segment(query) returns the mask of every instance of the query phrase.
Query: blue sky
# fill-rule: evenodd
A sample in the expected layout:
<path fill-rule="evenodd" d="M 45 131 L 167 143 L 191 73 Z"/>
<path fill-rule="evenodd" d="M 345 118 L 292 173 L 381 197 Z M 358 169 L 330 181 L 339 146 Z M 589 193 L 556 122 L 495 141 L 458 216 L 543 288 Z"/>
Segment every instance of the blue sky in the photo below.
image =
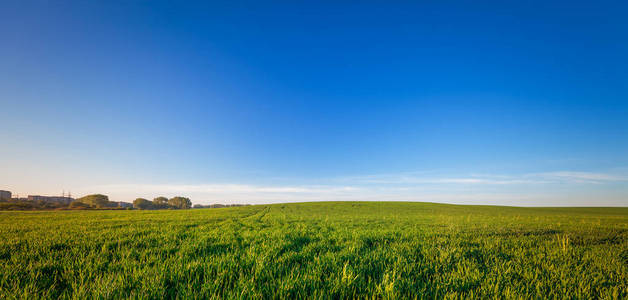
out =
<path fill-rule="evenodd" d="M 3 1 L 0 5 L 0 167 L 0 188 L 23 194 L 59 194 L 70 189 L 76 195 L 98 192 L 110 195 L 113 200 L 131 200 L 138 197 L 189 195 L 195 203 L 257 203 L 327 200 L 390 200 L 513 205 L 628 205 L 628 20 L 628 4 L 621 1 L 522 1 L 518 3 L 463 1 L 439 1 L 391 4 L 386 2 L 350 3 L 234 2 L 214 3 L 133 1 Z"/>

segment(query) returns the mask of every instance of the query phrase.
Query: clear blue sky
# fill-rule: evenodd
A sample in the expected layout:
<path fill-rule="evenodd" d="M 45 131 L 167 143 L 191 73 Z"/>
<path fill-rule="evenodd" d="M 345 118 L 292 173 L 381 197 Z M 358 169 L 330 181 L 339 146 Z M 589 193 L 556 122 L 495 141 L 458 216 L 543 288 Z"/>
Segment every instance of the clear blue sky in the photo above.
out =
<path fill-rule="evenodd" d="M 131 200 L 137 196 L 188 195 L 197 203 L 258 203 L 316 200 L 396 200 L 515 205 L 628 205 L 628 4 L 624 1 L 497 1 L 431 1 L 392 5 L 388 2 L 350 3 L 237 2 L 211 3 L 140 1 L 4 1 L 0 2 L 0 188 L 23 194 L 59 194 L 70 189 L 77 195 L 95 192 L 109 194 L 113 200 Z"/>

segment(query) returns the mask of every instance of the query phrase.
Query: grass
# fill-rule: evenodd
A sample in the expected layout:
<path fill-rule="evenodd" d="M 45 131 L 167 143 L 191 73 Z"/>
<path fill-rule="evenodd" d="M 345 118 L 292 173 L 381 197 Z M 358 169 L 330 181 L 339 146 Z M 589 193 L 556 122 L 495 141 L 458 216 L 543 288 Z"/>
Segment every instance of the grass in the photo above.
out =
<path fill-rule="evenodd" d="M 211 209 L 156 211 L 96 211 L 0 212 L 0 299 L 25 298 L 290 298 L 533 298 L 626 299 L 628 295 L 628 208 L 525 208 L 382 202 L 324 202 Z"/>

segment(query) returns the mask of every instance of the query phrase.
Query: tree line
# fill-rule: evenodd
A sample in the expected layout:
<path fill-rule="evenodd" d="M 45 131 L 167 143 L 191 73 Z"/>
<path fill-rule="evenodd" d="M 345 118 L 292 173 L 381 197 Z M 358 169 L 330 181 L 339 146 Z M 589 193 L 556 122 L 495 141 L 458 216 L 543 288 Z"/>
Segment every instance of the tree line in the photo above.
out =
<path fill-rule="evenodd" d="M 162 196 L 155 198 L 151 201 L 144 198 L 138 198 L 133 201 L 133 207 L 139 209 L 188 209 L 192 207 L 191 199 L 179 196 L 168 199 L 168 198 Z M 103 208 L 108 207 L 110 202 L 108 196 L 100 194 L 93 194 L 77 199 L 76 202 L 87 204 L 94 207 Z"/>
<path fill-rule="evenodd" d="M 138 198 L 133 201 L 133 207 L 140 209 L 167 209 L 171 208 L 178 209 L 188 209 L 192 207 L 192 201 L 188 198 L 178 196 L 169 199 L 165 197 L 159 197 L 155 198 L 151 201 L 143 198 Z"/>
<path fill-rule="evenodd" d="M 169 199 L 165 197 L 158 197 L 150 201 L 146 199 L 142 198 L 135 199 L 132 204 L 127 202 L 118 202 L 110 201 L 108 195 L 98 194 L 92 194 L 76 199 L 71 202 L 60 202 L 39 200 L 35 201 L 16 199 L 9 199 L 0 201 L 0 210 L 59 210 L 70 209 L 74 210 L 91 209 L 129 209 L 133 208 L 140 209 L 188 209 L 192 208 L 192 204 L 189 198 L 178 196 Z"/>

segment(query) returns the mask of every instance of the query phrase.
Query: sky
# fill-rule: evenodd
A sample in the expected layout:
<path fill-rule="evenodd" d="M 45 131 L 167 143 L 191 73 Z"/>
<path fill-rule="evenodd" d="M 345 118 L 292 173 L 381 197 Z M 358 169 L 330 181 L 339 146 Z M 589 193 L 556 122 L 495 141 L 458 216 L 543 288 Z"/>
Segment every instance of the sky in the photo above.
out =
<path fill-rule="evenodd" d="M 0 188 L 24 196 L 30 194 L 59 195 L 70 190 L 75 197 L 100 192 L 117 201 L 177 195 L 190 197 L 193 203 L 264 203 L 343 200 L 380 201 L 407 201 L 526 206 L 628 206 L 628 3 L 624 1 L 422 1 L 313 2 L 306 3 L 259 1 L 25 1 L 0 1 Z"/>

